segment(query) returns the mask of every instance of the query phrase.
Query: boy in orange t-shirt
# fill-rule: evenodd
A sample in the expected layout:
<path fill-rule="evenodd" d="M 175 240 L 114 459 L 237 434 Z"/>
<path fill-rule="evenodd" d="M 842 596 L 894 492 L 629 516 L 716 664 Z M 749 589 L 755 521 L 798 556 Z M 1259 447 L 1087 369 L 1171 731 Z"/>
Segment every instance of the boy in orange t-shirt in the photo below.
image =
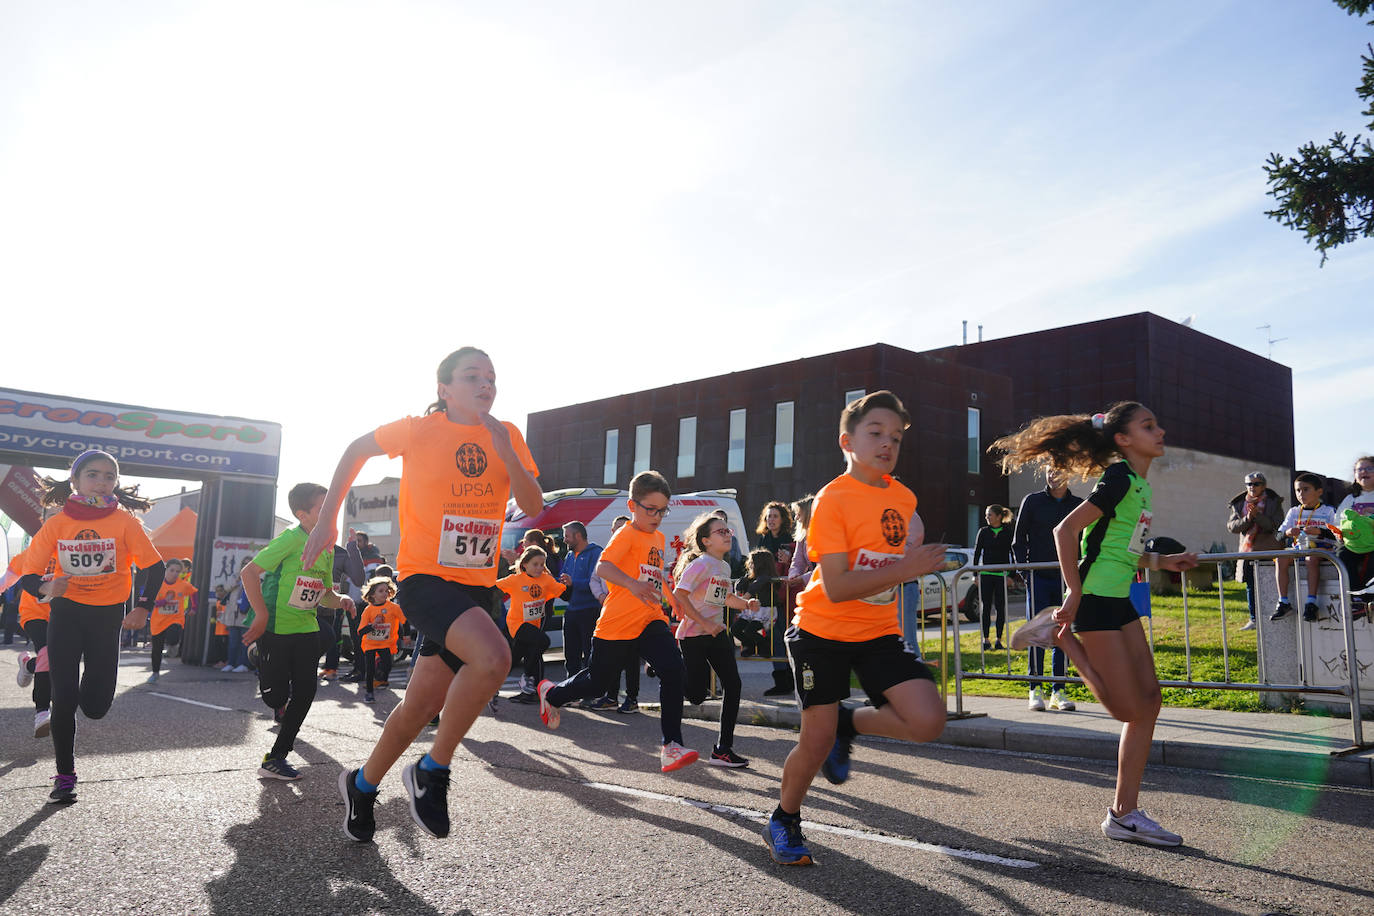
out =
<path fill-rule="evenodd" d="M 698 760 L 698 752 L 683 747 L 681 727 L 685 666 L 665 614 L 669 607 L 665 594 L 664 536 L 658 529 L 669 510 L 671 491 L 665 477 L 652 469 L 636 475 L 631 481 L 628 505 L 632 520 L 617 531 L 603 550 L 595 572 L 605 583 L 609 592 L 594 632 L 590 660 L 586 669 L 556 685 L 546 679 L 538 685 L 541 716 L 550 728 L 558 726 L 558 708 L 572 701 L 608 695 L 616 686 L 620 671 L 642 658 L 656 670 L 660 682 L 662 746 L 660 761 L 663 773 L 678 770 Z"/>
<path fill-rule="evenodd" d="M 889 391 L 877 391 L 853 402 L 842 411 L 839 442 L 847 461 L 847 472 L 829 483 L 816 496 L 807 533 L 808 556 L 817 565 L 807 586 L 798 597 L 796 613 L 786 639 L 802 713 L 798 742 L 785 761 L 779 803 L 763 832 L 774 860 L 787 865 L 814 864 L 800 830 L 800 808 L 815 774 L 823 769 L 827 780 L 838 785 L 848 778 L 850 744 L 857 734 L 879 735 L 910 741 L 930 741 L 942 732 L 946 716 L 931 673 L 902 638 L 895 596 L 903 583 L 936 570 L 944 559 L 944 544 L 919 545 L 921 526 L 913 522 L 917 499 L 908 488 L 891 477 L 910 418 L 900 400 Z M 852 671 L 874 706 L 852 709 L 839 702 L 848 697 Z"/>
<path fill-rule="evenodd" d="M 181 560 L 173 558 L 166 561 L 164 583 L 158 593 L 150 619 L 151 651 L 152 672 L 145 683 L 158 684 L 164 647 L 178 647 L 183 634 L 187 613 L 194 614 L 193 603 L 198 590 L 182 578 L 183 566 Z"/>
<path fill-rule="evenodd" d="M 513 663 L 524 667 L 520 692 L 513 700 L 531 704 L 537 702 L 536 685 L 543 680 L 543 654 L 550 644 L 550 638 L 542 629 L 544 605 L 563 593 L 567 587 L 546 572 L 547 554 L 541 547 L 528 546 L 521 554 L 517 562 L 517 573 L 498 579 L 495 585 L 510 599 L 506 627 L 511 640 Z"/>

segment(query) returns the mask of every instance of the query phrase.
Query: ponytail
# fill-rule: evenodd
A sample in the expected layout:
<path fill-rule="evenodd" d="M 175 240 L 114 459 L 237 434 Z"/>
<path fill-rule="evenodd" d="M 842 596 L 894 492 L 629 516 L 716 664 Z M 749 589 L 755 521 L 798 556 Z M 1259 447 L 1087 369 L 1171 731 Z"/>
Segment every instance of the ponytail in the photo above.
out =
<path fill-rule="evenodd" d="M 1008 474 L 1026 465 L 1046 465 L 1059 471 L 1082 477 L 1090 476 L 1106 468 L 1121 454 L 1115 442 L 1115 435 L 1124 430 L 1137 410 L 1143 407 L 1137 401 L 1115 403 L 1106 413 L 1094 415 L 1058 415 L 1034 419 L 1020 431 L 997 439 L 988 449 L 989 453 L 1004 453 L 999 463 L 1004 473 Z"/>

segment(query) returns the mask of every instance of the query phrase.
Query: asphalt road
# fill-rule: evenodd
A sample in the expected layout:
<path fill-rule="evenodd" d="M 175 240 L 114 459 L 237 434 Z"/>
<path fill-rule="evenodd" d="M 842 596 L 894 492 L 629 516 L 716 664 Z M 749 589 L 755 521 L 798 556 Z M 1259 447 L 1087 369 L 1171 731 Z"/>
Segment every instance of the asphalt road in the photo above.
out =
<path fill-rule="evenodd" d="M 1188 843 L 1176 851 L 1106 841 L 1097 828 L 1111 795 L 1112 769 L 1094 761 L 862 740 L 856 750 L 855 776 L 841 788 L 819 782 L 809 799 L 807 837 L 820 866 L 788 869 L 772 864 L 760 836 L 762 814 L 772 809 L 791 731 L 742 726 L 735 749 L 754 760 L 749 770 L 728 771 L 699 764 L 677 774 L 658 773 L 656 718 L 566 710 L 558 732 L 544 731 L 533 708 L 504 702 L 497 718 L 481 718 L 455 759 L 450 801 L 455 833 L 444 842 L 430 839 L 411 823 L 397 771 L 384 781 L 375 844 L 354 844 L 343 837 L 337 774 L 363 761 L 397 692 L 381 690 L 374 708 L 345 686 L 325 685 L 296 746 L 304 778 L 293 784 L 258 779 L 256 765 L 273 738 L 251 678 L 173 665 L 158 687 L 142 686 L 147 662 L 131 656 L 109 717 L 78 725 L 79 802 L 67 808 L 44 805 L 53 769 L 50 742 L 31 738 L 31 708 L 12 683 L 15 653 L 0 652 L 0 773 L 0 914 L 629 913 L 1350 913 L 1374 911 L 1374 868 L 1370 868 L 1374 792 L 1157 768 L 1147 772 L 1144 804 Z M 687 721 L 687 742 L 705 753 L 714 738 L 709 723 Z"/>

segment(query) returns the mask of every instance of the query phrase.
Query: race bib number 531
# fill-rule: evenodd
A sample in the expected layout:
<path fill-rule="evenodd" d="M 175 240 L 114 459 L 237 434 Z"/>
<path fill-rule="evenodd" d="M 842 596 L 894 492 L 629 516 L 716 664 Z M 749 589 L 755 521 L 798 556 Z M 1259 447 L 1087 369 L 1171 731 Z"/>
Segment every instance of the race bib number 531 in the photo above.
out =
<path fill-rule="evenodd" d="M 288 600 L 288 607 L 304 610 L 314 610 L 318 604 L 324 592 L 324 582 L 317 578 L 300 575 L 296 579 Z"/>
<path fill-rule="evenodd" d="M 501 521 L 445 515 L 443 519 L 437 562 L 442 566 L 463 569 L 487 569 L 495 566 L 500 541 Z"/>
<path fill-rule="evenodd" d="M 57 542 L 58 561 L 62 572 L 67 575 L 80 577 L 101 575 L 113 572 L 115 568 L 115 540 L 110 537 L 85 540 L 61 540 Z"/>

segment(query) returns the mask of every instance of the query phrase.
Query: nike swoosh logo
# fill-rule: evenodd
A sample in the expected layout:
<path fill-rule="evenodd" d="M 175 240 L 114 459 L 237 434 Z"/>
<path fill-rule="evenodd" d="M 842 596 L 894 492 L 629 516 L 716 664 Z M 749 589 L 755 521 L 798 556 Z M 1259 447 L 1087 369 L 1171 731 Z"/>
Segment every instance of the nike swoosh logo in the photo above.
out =
<path fill-rule="evenodd" d="M 424 797 L 428 789 L 421 787 L 417 786 L 415 790 L 414 794 L 417 799 Z M 1133 826 L 1131 829 L 1134 830 Z"/>

